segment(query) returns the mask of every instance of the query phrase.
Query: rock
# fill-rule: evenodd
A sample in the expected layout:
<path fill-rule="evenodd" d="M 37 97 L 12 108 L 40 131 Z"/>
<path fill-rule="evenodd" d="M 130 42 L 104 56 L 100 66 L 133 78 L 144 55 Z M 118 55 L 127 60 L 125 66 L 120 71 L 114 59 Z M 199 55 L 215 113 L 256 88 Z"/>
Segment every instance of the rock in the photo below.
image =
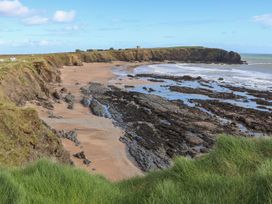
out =
<path fill-rule="evenodd" d="M 54 108 L 54 107 L 53 103 L 49 101 L 46 101 L 42 103 L 42 106 L 47 109 L 49 110 L 53 110 Z"/>
<path fill-rule="evenodd" d="M 62 116 L 58 116 L 54 115 L 55 114 L 51 111 L 49 111 L 48 114 L 48 118 L 57 119 L 62 119 L 63 117 Z"/>
<path fill-rule="evenodd" d="M 184 93 L 193 94 L 197 94 L 204 95 L 208 96 L 212 98 L 229 99 L 243 99 L 246 97 L 238 95 L 237 95 L 232 92 L 216 92 L 209 89 L 200 88 L 196 88 L 186 87 L 178 86 L 174 85 L 176 86 L 170 86 L 169 89 L 174 92 Z"/>
<path fill-rule="evenodd" d="M 91 84 L 85 87 L 83 93 L 87 98 L 91 94 L 94 99 L 91 104 L 91 109 L 94 114 L 102 116 L 109 112 L 115 124 L 123 129 L 125 133 L 119 140 L 127 145 L 128 151 L 143 171 L 151 171 L 157 169 L 162 169 L 170 167 L 172 163 L 172 159 L 179 155 L 194 158 L 201 154 L 209 152 L 215 143 L 216 137 L 222 133 L 233 135 L 238 135 L 246 136 L 249 134 L 239 131 L 240 123 L 246 127 L 266 133 L 272 134 L 271 128 L 272 124 L 272 112 L 259 111 L 247 108 L 242 108 L 220 100 L 198 100 L 192 99 L 191 102 L 198 105 L 194 107 L 188 106 L 178 100 L 171 100 L 152 94 L 146 94 L 133 91 L 131 92 L 113 86 L 107 87 L 103 87 L 103 85 Z M 172 87 L 181 92 L 205 95 L 222 99 L 233 99 L 241 101 L 242 98 L 237 97 L 234 93 L 228 92 L 224 93 L 212 91 L 207 88 L 195 89 L 188 87 Z M 271 93 L 252 91 L 250 93 L 262 96 L 271 97 Z M 186 76 L 173 78 L 178 81 L 192 78 Z M 221 119 L 227 119 L 237 123 L 237 126 L 228 121 L 223 123 Z M 209 82 L 198 79 L 205 84 L 209 84 Z M 146 90 L 150 90 L 147 86 L 142 88 Z M 165 80 L 159 75 L 160 79 Z M 195 77 L 191 80 L 197 80 Z M 233 92 L 240 91 L 238 89 Z"/>
<path fill-rule="evenodd" d="M 132 78 L 134 78 L 134 76 L 129 74 L 128 73 L 127 77 Z"/>
<path fill-rule="evenodd" d="M 135 86 L 130 85 L 126 85 L 123 87 L 128 88 L 135 88 Z"/>
<path fill-rule="evenodd" d="M 85 107 L 90 107 L 92 100 L 92 99 L 93 98 L 89 97 L 84 96 L 81 100 L 81 104 Z"/>
<path fill-rule="evenodd" d="M 218 78 L 219 81 L 223 81 L 225 79 L 223 78 Z"/>
<path fill-rule="evenodd" d="M 87 159 L 85 159 L 84 158 L 83 163 L 88 166 L 91 164 L 91 161 Z"/>
<path fill-rule="evenodd" d="M 59 93 L 56 89 L 52 94 L 53 97 L 58 100 L 62 100 L 62 96 L 61 93 Z"/>
<path fill-rule="evenodd" d="M 73 156 L 79 159 L 85 160 L 86 158 L 84 151 L 82 151 L 80 152 L 73 155 Z"/>
<path fill-rule="evenodd" d="M 70 93 L 66 95 L 64 99 L 66 103 L 74 103 L 75 101 L 75 96 Z"/>
<path fill-rule="evenodd" d="M 186 133 L 189 135 L 186 135 L 186 140 L 192 145 L 199 145 L 203 143 L 204 141 L 200 138 L 196 136 L 191 133 Z"/>
<path fill-rule="evenodd" d="M 90 82 L 88 86 L 84 87 L 82 87 L 80 88 L 82 93 L 86 96 L 87 96 L 90 97 L 88 96 L 95 94 L 93 93 L 98 94 L 104 94 L 108 91 L 111 90 L 107 87 L 106 87 L 99 83 L 96 83 Z"/>
<path fill-rule="evenodd" d="M 150 78 L 152 79 L 148 79 L 148 81 L 155 82 L 161 82 L 161 83 L 166 81 L 158 79 L 154 79 Z"/>
<path fill-rule="evenodd" d="M 223 118 L 230 120 L 235 123 L 239 126 L 238 124 L 242 124 L 247 130 L 244 130 L 244 128 L 239 129 L 247 135 L 253 135 L 261 133 L 267 135 L 271 135 L 272 133 L 272 128 L 271 130 L 272 122 L 271 118 L 272 116 L 272 112 L 268 111 L 262 111 L 254 109 L 246 108 L 241 107 L 233 105 L 229 103 L 219 101 L 215 100 L 203 101 L 205 100 L 196 100 L 199 105 L 209 111 Z M 229 127 L 226 131 L 227 134 L 229 130 L 230 132 Z M 248 131 L 252 131 L 249 134 Z"/>
<path fill-rule="evenodd" d="M 200 149 L 200 152 L 203 153 L 208 153 L 209 151 L 209 149 L 205 147 L 204 147 Z"/>
<path fill-rule="evenodd" d="M 74 109 L 74 103 L 72 102 L 70 102 L 67 107 L 67 108 L 71 110 Z"/>
<path fill-rule="evenodd" d="M 182 80 L 188 81 L 192 81 L 193 79 L 194 78 L 188 75 L 184 75 L 182 78 Z"/>
<path fill-rule="evenodd" d="M 79 159 L 83 160 L 83 164 L 84 164 L 88 166 L 91 164 L 91 161 L 87 159 L 85 154 L 84 151 L 82 151 L 80 152 L 73 155 L 73 156 Z"/>
<path fill-rule="evenodd" d="M 95 115 L 98 116 L 107 118 L 111 118 L 111 115 L 106 106 L 100 103 L 100 102 L 95 99 L 93 99 L 90 105 L 91 112 Z"/>
<path fill-rule="evenodd" d="M 69 91 L 65 88 L 62 88 L 60 91 L 60 93 L 64 94 L 62 93 L 67 93 Z"/>
<path fill-rule="evenodd" d="M 94 114 L 101 116 L 105 115 L 105 106 L 110 114 L 116 125 L 120 126 L 125 131 L 125 135 L 119 140 L 126 144 L 129 152 L 143 171 L 151 171 L 157 169 L 163 169 L 169 167 L 172 163 L 171 158 L 181 155 L 191 155 L 200 154 L 200 150 L 193 152 L 193 148 L 197 145 L 205 144 L 210 149 L 215 142 L 211 135 L 216 135 L 222 131 L 220 124 L 212 117 L 195 108 L 189 107 L 177 101 L 169 101 L 164 98 L 151 94 L 145 94 L 134 92 L 128 92 L 113 86 L 107 88 L 109 89 L 101 94 L 101 88 L 93 87 L 90 84 L 90 87 L 85 87 L 85 93 L 92 93 L 93 99 L 91 105 L 91 109 Z M 209 129 L 204 125 L 197 126 L 193 123 L 202 122 L 208 124 L 214 124 L 214 127 Z M 98 92 L 93 91 L 98 89 Z"/>
<path fill-rule="evenodd" d="M 72 130 L 74 131 L 65 132 L 63 129 L 62 131 L 58 131 L 57 133 L 59 136 L 59 137 L 67 139 L 75 143 L 76 146 L 79 146 L 80 144 L 79 140 L 78 140 L 76 131 Z"/>

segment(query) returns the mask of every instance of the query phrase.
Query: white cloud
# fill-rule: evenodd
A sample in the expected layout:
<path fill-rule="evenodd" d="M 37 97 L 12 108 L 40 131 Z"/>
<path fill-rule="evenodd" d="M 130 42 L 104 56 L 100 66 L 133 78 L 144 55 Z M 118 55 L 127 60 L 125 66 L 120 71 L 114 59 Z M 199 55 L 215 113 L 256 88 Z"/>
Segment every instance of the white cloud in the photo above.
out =
<path fill-rule="evenodd" d="M 57 10 L 52 18 L 40 16 L 41 15 L 37 15 L 37 11 L 34 9 L 35 10 L 30 10 L 27 6 L 23 5 L 21 1 L 19 0 L 0 0 L 0 16 L 19 17 L 23 17 L 25 18 L 21 21 L 25 24 L 28 25 L 40 25 L 49 23 L 51 21 L 57 22 L 61 23 L 70 22 L 74 20 L 76 16 L 76 12 L 74 10 L 68 11 L 61 10 Z M 76 30 L 79 28 L 75 27 L 71 27 L 66 30 Z"/>
<path fill-rule="evenodd" d="M 260 23 L 267 26 L 272 26 L 272 14 L 266 14 L 262 15 L 258 15 L 253 17 L 254 22 Z"/>
<path fill-rule="evenodd" d="M 48 23 L 49 19 L 45 17 L 37 16 L 32 16 L 34 17 L 30 17 L 23 20 L 23 23 L 27 25 L 40 25 Z"/>
<path fill-rule="evenodd" d="M 0 15 L 9 16 L 24 16 L 28 14 L 29 14 L 30 11 L 28 7 L 24 6 L 19 0 L 3 0 L 1 1 L 0 2 Z"/>
<path fill-rule="evenodd" d="M 65 22 L 70 22 L 74 20 L 76 15 L 76 12 L 72 10 L 73 11 L 67 11 L 59 10 L 55 12 L 53 19 L 56 22 L 62 23 Z"/>

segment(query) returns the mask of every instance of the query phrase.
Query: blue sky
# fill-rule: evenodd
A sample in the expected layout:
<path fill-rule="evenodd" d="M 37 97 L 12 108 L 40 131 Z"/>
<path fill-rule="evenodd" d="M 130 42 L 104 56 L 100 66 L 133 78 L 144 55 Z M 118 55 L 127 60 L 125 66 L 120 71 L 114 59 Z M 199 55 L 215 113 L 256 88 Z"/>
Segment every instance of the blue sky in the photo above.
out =
<path fill-rule="evenodd" d="M 0 0 L 0 54 L 15 53 L 37 53 L 67 51 L 72 51 L 77 48 L 83 49 L 94 48 L 106 48 L 113 47 L 118 48 L 135 47 L 139 45 L 143 47 L 154 47 L 188 45 L 200 45 L 210 47 L 217 47 L 245 53 L 272 53 L 272 0 L 230 0 L 226 1 L 220 0 L 139 0 L 135 1 L 121 0 L 79 0 L 75 1 L 69 0 Z"/>

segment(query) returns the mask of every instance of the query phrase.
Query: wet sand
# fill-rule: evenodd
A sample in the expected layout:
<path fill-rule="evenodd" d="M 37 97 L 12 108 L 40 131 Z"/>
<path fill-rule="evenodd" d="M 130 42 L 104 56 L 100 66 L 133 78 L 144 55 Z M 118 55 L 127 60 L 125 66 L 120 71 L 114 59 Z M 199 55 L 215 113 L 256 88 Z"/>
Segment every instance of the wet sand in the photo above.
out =
<path fill-rule="evenodd" d="M 118 139 L 125 133 L 119 128 L 114 126 L 111 120 L 109 119 L 98 117 L 91 114 L 89 109 L 82 106 L 80 103 L 81 98 L 80 87 L 86 85 L 90 82 L 97 82 L 105 84 L 134 85 L 141 83 L 141 81 L 135 79 L 131 80 L 121 81 L 113 74 L 112 69 L 115 65 L 134 66 L 138 64 L 119 62 L 112 63 L 95 63 L 85 64 L 81 67 L 64 67 L 60 69 L 61 73 L 62 83 L 56 86 L 56 89 L 60 89 L 64 87 L 76 97 L 75 105 L 73 110 L 67 109 L 67 104 L 64 102 L 54 104 L 54 110 L 52 111 L 54 115 L 64 117 L 60 119 L 53 119 L 48 117 L 48 110 L 41 107 L 35 107 L 38 111 L 41 118 L 43 120 L 54 129 L 67 131 L 76 130 L 78 138 L 81 143 L 80 147 L 76 147 L 74 143 L 65 139 L 62 140 L 65 148 L 70 154 L 75 166 L 85 169 L 93 173 L 100 174 L 112 181 L 117 181 L 137 176 L 143 175 L 143 172 L 138 168 L 133 160 L 127 152 L 126 146 Z M 82 160 L 80 160 L 72 156 L 74 154 L 79 152 L 84 151 L 86 156 L 92 163 L 88 166 L 84 165 Z"/>

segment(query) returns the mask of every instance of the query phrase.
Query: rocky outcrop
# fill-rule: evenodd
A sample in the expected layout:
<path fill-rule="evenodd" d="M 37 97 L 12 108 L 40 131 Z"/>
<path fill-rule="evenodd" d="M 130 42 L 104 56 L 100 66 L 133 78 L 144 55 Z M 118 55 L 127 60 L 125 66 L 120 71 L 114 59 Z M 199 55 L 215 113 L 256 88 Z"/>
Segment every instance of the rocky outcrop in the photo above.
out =
<path fill-rule="evenodd" d="M 83 160 L 83 164 L 87 165 L 88 167 L 91 163 L 92 162 L 88 159 L 87 158 L 84 152 L 85 151 L 81 151 L 81 152 L 74 154 L 73 156 L 79 159 Z"/>
<path fill-rule="evenodd" d="M 93 113 L 98 116 L 105 117 L 105 112 L 109 113 L 115 124 L 122 128 L 126 134 L 119 139 L 126 144 L 129 152 L 134 158 L 142 170 L 147 171 L 166 168 L 170 166 L 173 158 L 180 155 L 191 157 L 195 157 L 200 154 L 208 152 L 213 146 L 216 137 L 220 134 L 226 134 L 249 137 L 258 136 L 268 136 L 272 134 L 272 116 L 270 102 L 271 92 L 254 90 L 223 84 L 214 85 L 214 81 L 205 80 L 200 77 L 196 77 L 184 76 L 180 77 L 147 75 L 146 77 L 163 81 L 160 86 L 153 86 L 154 89 L 150 91 L 152 85 L 146 87 L 142 86 L 142 91 L 138 89 L 121 89 L 114 86 L 106 86 L 92 82 L 88 86 L 80 88 L 85 98 L 91 98 L 95 103 L 89 103 L 90 109 L 97 109 Z M 180 94 L 180 100 L 167 99 L 170 93 Z M 168 79 L 178 83 L 167 85 L 162 83 Z M 166 94 L 160 97 L 160 87 L 164 86 Z M 270 105 L 266 109 L 258 107 L 255 102 L 265 105 Z M 198 85 L 196 89 L 188 86 L 190 81 Z M 107 107 L 106 111 L 102 108 L 97 108 L 97 104 L 101 107 Z M 220 89 L 221 86 L 229 89 Z M 190 93 L 192 98 L 187 98 Z M 183 94 L 188 96 L 183 98 Z M 206 96 L 210 99 L 205 100 Z M 197 95 L 202 96 L 194 98 Z M 258 98 L 252 98 L 253 95 Z"/>
<path fill-rule="evenodd" d="M 57 134 L 59 137 L 67 139 L 75 143 L 76 146 L 79 146 L 80 144 L 80 143 L 77 137 L 77 132 L 75 130 L 66 132 L 63 130 L 62 131 L 58 131 Z"/>
<path fill-rule="evenodd" d="M 237 123 L 240 123 L 250 130 L 263 133 L 263 134 L 268 135 L 272 135 L 272 114 L 271 110 L 269 111 L 261 111 L 252 109 L 248 109 L 235 106 L 231 104 L 218 101 L 214 100 L 208 101 L 201 100 L 197 100 L 200 106 L 222 117 L 223 118 L 229 119 Z"/>
<path fill-rule="evenodd" d="M 214 143 L 216 135 L 223 132 L 235 134 L 239 134 L 239 130 L 226 125 L 222 125 L 217 119 L 197 109 L 186 106 L 180 101 L 169 101 L 161 97 L 150 94 L 145 94 L 133 92 L 129 92 L 113 87 L 106 87 L 96 84 L 90 84 L 89 86 L 82 88 L 82 92 L 87 96 L 92 95 L 93 98 L 105 106 L 107 106 L 112 118 L 118 126 L 122 127 L 126 133 L 121 139 L 122 142 L 126 143 L 130 154 L 133 156 L 142 170 L 147 171 L 153 170 L 159 168 L 168 168 L 171 164 L 171 159 L 179 155 L 194 157 L 198 154 L 206 152 L 211 148 Z M 97 112 L 97 115 L 102 116 L 103 114 Z M 89 108 L 93 108 L 91 103 Z"/>

